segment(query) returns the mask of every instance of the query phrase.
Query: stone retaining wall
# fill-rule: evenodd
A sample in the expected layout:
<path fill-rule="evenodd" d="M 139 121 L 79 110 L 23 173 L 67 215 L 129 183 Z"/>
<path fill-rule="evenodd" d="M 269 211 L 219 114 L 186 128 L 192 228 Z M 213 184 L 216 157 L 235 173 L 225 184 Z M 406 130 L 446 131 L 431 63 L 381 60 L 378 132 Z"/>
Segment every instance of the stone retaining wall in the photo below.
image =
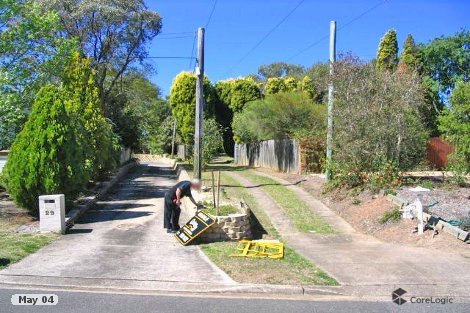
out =
<path fill-rule="evenodd" d="M 200 235 L 200 241 L 205 242 L 223 241 L 238 240 L 247 239 L 251 239 L 252 237 L 250 222 L 250 210 L 245 214 L 232 214 L 228 216 L 215 216 L 216 220 L 216 223 L 204 233 Z"/>
<path fill-rule="evenodd" d="M 216 219 L 216 223 L 202 234 L 200 236 L 197 240 L 200 242 L 205 242 L 226 241 L 246 239 L 251 239 L 252 235 L 250 223 L 250 219 L 251 211 L 247 208 L 239 209 L 245 213 L 231 214 L 228 216 L 214 216 Z M 186 215 L 190 217 L 194 216 L 196 212 L 193 205 L 186 196 L 182 202 L 181 208 L 184 217 Z M 191 179 L 187 172 L 181 164 L 176 164 L 177 172 L 178 172 L 177 177 L 178 181 Z M 204 196 L 199 192 L 192 191 L 193 196 L 196 201 L 204 200 Z M 186 221 L 180 220 L 181 224 L 182 224 Z"/>

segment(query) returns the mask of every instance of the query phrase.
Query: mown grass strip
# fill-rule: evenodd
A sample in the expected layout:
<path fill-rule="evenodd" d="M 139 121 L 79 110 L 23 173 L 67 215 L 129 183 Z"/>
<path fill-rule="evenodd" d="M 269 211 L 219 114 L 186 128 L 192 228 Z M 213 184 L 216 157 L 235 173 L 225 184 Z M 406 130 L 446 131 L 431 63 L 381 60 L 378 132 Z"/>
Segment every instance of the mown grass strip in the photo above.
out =
<path fill-rule="evenodd" d="M 4 268 L 10 264 L 14 263 L 20 260 L 28 255 L 33 253 L 45 246 L 55 239 L 59 236 L 55 234 L 42 235 L 30 234 L 24 234 L 1 232 L 0 235 L 0 269 Z"/>
<path fill-rule="evenodd" d="M 328 234 L 335 233 L 335 230 L 325 222 L 323 218 L 311 210 L 306 203 L 302 200 L 291 190 L 273 179 L 259 175 L 250 170 L 246 170 L 238 172 L 247 178 L 255 184 L 259 184 L 264 191 L 268 193 L 278 205 L 284 209 L 289 218 L 300 232 L 314 232 L 324 234 Z"/>
<path fill-rule="evenodd" d="M 220 242 L 200 245 L 203 252 L 219 267 L 227 273 L 230 277 L 236 281 L 246 283 L 296 285 L 300 284 L 311 285 L 333 286 L 338 284 L 335 280 L 319 269 L 311 262 L 300 255 L 289 247 L 285 247 L 285 255 L 283 259 L 271 259 L 265 258 L 261 259 L 234 257 L 230 257 L 230 254 L 236 253 L 237 242 Z"/>

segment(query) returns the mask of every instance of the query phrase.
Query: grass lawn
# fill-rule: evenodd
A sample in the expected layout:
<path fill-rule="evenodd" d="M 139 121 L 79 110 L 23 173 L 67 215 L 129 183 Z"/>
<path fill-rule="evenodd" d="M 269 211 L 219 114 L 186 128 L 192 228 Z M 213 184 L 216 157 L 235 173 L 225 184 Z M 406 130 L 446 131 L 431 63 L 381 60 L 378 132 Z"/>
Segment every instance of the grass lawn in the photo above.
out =
<path fill-rule="evenodd" d="M 305 202 L 298 197 L 293 191 L 274 180 L 267 177 L 258 175 L 252 171 L 248 170 L 244 170 L 239 172 L 239 173 L 252 181 L 253 183 L 261 185 L 263 190 L 269 194 L 279 206 L 283 208 L 290 219 L 294 224 L 295 227 L 301 232 L 308 232 L 313 231 L 317 233 L 328 234 L 336 231 L 329 225 L 317 214 L 310 209 Z"/>
<path fill-rule="evenodd" d="M 307 285 L 338 285 L 336 281 L 318 268 L 312 263 L 288 247 L 285 248 L 285 255 L 283 259 L 259 259 L 235 257 L 230 257 L 229 255 L 237 252 L 236 248 L 237 242 L 220 242 L 218 243 L 204 244 L 200 245 L 202 250 L 214 263 L 228 274 L 233 279 L 238 282 L 248 283 L 269 284 L 289 284 L 296 285 L 300 284 Z"/>
<path fill-rule="evenodd" d="M 271 259 L 256 259 L 250 258 L 230 257 L 231 254 L 237 253 L 236 247 L 238 242 L 216 242 L 218 243 L 200 244 L 201 249 L 214 263 L 228 274 L 233 279 L 238 282 L 245 283 L 272 284 L 337 285 L 336 281 L 318 268 L 310 261 L 286 246 L 284 258 L 279 260 Z M 225 171 L 246 171 L 246 169 L 227 166 L 210 166 L 207 171 L 202 173 L 203 179 L 208 186 L 211 178 L 210 170 L 221 170 L 221 185 L 223 189 L 221 196 L 230 202 L 235 203 L 242 199 L 250 208 L 263 228 L 271 237 L 282 240 L 280 235 L 272 224 L 269 218 L 253 196 L 249 189 L 245 188 L 235 179 Z"/>
<path fill-rule="evenodd" d="M 8 265 L 16 262 L 28 255 L 35 252 L 52 241 L 58 237 L 58 235 L 54 234 L 41 235 L 37 234 L 23 234 L 4 232 L 0 232 L 0 269 L 4 268 Z"/>

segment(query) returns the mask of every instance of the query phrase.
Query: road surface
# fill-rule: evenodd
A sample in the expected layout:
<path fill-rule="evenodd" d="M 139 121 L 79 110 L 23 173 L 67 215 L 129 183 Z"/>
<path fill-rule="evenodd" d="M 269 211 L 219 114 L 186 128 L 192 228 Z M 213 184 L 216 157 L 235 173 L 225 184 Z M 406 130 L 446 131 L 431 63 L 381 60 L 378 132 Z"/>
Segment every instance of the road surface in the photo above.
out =
<path fill-rule="evenodd" d="M 359 313 L 376 312 L 380 313 L 395 312 L 425 313 L 442 312 L 451 313 L 470 312 L 470 304 L 456 304 L 438 305 L 414 304 L 406 303 L 400 306 L 391 302 L 349 301 L 321 299 L 305 300 L 293 300 L 249 298 L 206 297 L 147 295 L 76 292 L 25 290 L 14 290 L 0 289 L 0 313 L 28 313 L 32 312 L 45 313 L 92 313 L 97 312 L 104 313 L 108 312 L 119 313 L 139 313 L 143 312 L 162 313 L 210 313 L 214 312 L 233 313 L 253 312 L 260 313 L 293 313 L 297 312 L 306 313 L 315 312 L 348 313 L 361 312 Z M 54 294 L 58 295 L 58 304 L 54 306 L 12 306 L 11 301 L 11 295 L 23 293 L 34 294 L 41 293 Z"/>

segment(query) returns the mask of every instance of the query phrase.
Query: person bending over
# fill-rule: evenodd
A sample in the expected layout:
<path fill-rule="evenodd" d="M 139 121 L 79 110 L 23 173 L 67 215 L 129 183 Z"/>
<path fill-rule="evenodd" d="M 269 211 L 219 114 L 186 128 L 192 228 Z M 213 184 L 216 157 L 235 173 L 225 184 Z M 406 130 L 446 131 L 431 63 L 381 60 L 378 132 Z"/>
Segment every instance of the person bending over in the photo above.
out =
<path fill-rule="evenodd" d="M 164 228 L 166 228 L 168 233 L 174 233 L 179 230 L 179 219 L 181 211 L 180 207 L 181 205 L 181 201 L 183 197 L 188 197 L 193 204 L 199 208 L 199 206 L 193 198 L 191 193 L 191 189 L 200 190 L 201 186 L 201 181 L 198 179 L 194 179 L 190 181 L 182 181 L 173 186 L 169 191 L 165 193 L 164 202 Z"/>

